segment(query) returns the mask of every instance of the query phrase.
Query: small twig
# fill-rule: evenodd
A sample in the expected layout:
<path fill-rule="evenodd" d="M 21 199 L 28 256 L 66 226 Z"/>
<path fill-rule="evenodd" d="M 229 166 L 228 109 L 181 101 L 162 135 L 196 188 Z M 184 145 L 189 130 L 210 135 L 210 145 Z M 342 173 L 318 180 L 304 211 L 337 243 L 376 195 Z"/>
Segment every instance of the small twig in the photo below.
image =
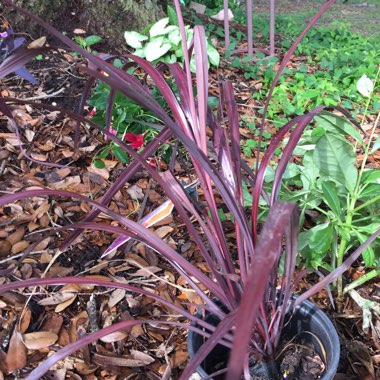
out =
<path fill-rule="evenodd" d="M 22 98 L 21 100 L 26 101 L 32 101 L 44 99 L 51 98 L 56 96 L 66 90 L 63 87 L 58 90 L 57 91 L 50 94 L 46 94 L 33 97 L 26 98 Z"/>
<path fill-rule="evenodd" d="M 2 176 L 5 170 L 6 165 L 6 161 L 5 159 L 3 160 L 2 161 L 0 165 L 0 176 Z"/>
<path fill-rule="evenodd" d="M 3 264 L 9 261 L 11 261 L 23 256 L 24 256 L 24 253 L 19 253 L 21 254 L 13 255 L 2 260 L 0 260 L 0 264 Z M 46 250 L 36 251 L 32 251 L 27 254 L 30 255 L 35 255 L 44 253 L 53 254 L 54 252 L 54 250 L 48 250 L 44 249 Z"/>
<path fill-rule="evenodd" d="M 146 192 L 142 203 L 140 208 L 138 216 L 137 221 L 138 222 L 142 219 L 146 206 L 150 189 L 151 189 L 152 183 L 152 182 L 153 181 L 149 180 Z M 131 249 L 135 241 L 134 239 L 130 239 L 126 246 L 125 251 L 125 252 L 129 252 Z"/>

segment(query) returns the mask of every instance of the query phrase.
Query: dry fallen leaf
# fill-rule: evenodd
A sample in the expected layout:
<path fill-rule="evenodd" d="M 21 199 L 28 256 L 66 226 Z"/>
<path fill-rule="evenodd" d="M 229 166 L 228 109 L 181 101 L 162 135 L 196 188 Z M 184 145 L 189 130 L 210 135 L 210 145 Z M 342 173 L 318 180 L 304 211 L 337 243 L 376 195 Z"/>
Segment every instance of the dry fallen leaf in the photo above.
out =
<path fill-rule="evenodd" d="M 25 234 L 25 228 L 23 227 L 21 227 L 7 237 L 7 240 L 13 245 L 18 242 L 21 241 Z"/>
<path fill-rule="evenodd" d="M 33 350 L 37 350 L 48 347 L 53 344 L 58 340 L 58 335 L 52 332 L 46 331 L 42 331 L 40 332 L 35 332 L 26 334 L 25 333 L 23 337 L 25 346 L 29 349 Z"/>
<path fill-rule="evenodd" d="M 147 262 L 144 259 L 137 255 L 136 254 L 128 253 L 129 254 L 125 257 L 125 261 L 129 264 L 136 267 L 141 268 L 147 267 L 149 266 Z"/>
<path fill-rule="evenodd" d="M 12 244 L 7 240 L 0 240 L 0 258 L 8 256 L 11 252 Z"/>
<path fill-rule="evenodd" d="M 10 373 L 26 366 L 27 362 L 27 350 L 25 345 L 24 345 L 21 333 L 16 329 L 15 329 L 13 333 L 10 341 L 8 350 L 6 358 L 6 366 L 9 374 Z"/>
<path fill-rule="evenodd" d="M 108 306 L 111 308 L 113 307 L 123 299 L 125 298 L 126 291 L 123 289 L 115 289 L 111 294 L 111 295 L 108 302 Z"/>
<path fill-rule="evenodd" d="M 28 307 L 23 311 L 20 324 L 20 332 L 23 333 L 27 330 L 30 324 L 32 316 L 32 313 L 29 307 Z"/>
<path fill-rule="evenodd" d="M 120 331 L 116 331 L 116 332 L 109 334 L 99 339 L 102 341 L 106 343 L 111 343 L 119 341 L 126 338 L 128 334 L 124 332 Z"/>
<path fill-rule="evenodd" d="M 38 304 L 43 306 L 52 305 L 56 305 L 65 302 L 70 299 L 74 296 L 74 293 L 56 293 L 49 296 L 38 301 Z"/>
<path fill-rule="evenodd" d="M 76 185 L 81 183 L 81 181 L 80 176 L 70 176 L 61 181 L 54 183 L 50 184 L 51 188 L 56 189 L 60 189 L 64 190 L 73 185 Z"/>
<path fill-rule="evenodd" d="M 156 235 L 160 238 L 164 238 L 166 236 L 171 232 L 173 231 L 173 228 L 169 226 L 162 226 L 154 231 Z"/>
<path fill-rule="evenodd" d="M 36 160 L 45 162 L 48 158 L 48 155 L 46 154 L 31 153 L 30 156 L 34 159 Z"/>
<path fill-rule="evenodd" d="M 43 47 L 46 41 L 46 36 L 43 36 L 35 40 L 28 44 L 28 48 L 38 48 Z"/>
<path fill-rule="evenodd" d="M 82 29 L 78 28 L 74 29 L 73 33 L 76 34 L 86 34 L 86 31 Z"/>
<path fill-rule="evenodd" d="M 161 268 L 154 266 L 148 266 L 148 267 L 140 269 L 134 273 L 129 274 L 132 276 L 144 277 L 148 277 L 162 270 Z"/>
<path fill-rule="evenodd" d="M 111 365 L 123 367 L 140 367 L 148 365 L 154 362 L 155 359 L 148 355 L 139 351 L 131 350 L 131 355 L 127 357 L 128 356 L 108 356 L 97 354 L 94 355 L 95 363 L 102 365 Z"/>
<path fill-rule="evenodd" d="M 101 168 L 103 169 L 98 168 L 93 164 L 91 164 L 87 169 L 89 172 L 94 173 L 98 175 L 99 175 L 106 180 L 110 179 L 109 178 L 109 170 L 106 168 Z"/>
<path fill-rule="evenodd" d="M 75 293 L 71 298 L 64 302 L 56 306 L 58 307 L 55 308 L 55 312 L 58 313 L 62 311 L 72 304 L 75 300 L 77 296 Z M 68 294 L 73 294 L 71 293 L 65 293 Z"/>
<path fill-rule="evenodd" d="M 12 247 L 11 251 L 13 254 L 17 254 L 25 250 L 29 247 L 29 242 L 24 240 L 23 240 L 19 242 L 14 244 Z"/>
<path fill-rule="evenodd" d="M 144 194 L 142 189 L 138 186 L 136 185 L 130 186 L 127 190 L 128 195 L 130 196 L 132 200 L 140 200 L 140 201 L 144 199 Z"/>

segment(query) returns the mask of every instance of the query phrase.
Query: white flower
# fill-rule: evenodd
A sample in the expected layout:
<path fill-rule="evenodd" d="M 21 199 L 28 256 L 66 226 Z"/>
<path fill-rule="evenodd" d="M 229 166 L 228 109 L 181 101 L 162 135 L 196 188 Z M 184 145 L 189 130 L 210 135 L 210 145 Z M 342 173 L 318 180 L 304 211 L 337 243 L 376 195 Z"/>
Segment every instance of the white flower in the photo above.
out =
<path fill-rule="evenodd" d="M 357 89 L 361 95 L 362 95 L 365 97 L 370 98 L 374 88 L 374 85 L 371 79 L 369 79 L 364 73 L 361 78 L 358 80 L 357 85 Z"/>

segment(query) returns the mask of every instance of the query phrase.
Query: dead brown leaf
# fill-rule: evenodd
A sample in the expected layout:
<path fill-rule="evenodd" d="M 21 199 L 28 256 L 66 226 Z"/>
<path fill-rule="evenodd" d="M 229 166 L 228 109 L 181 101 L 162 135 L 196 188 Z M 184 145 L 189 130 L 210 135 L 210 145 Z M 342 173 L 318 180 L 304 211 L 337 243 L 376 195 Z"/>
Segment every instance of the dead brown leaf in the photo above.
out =
<path fill-rule="evenodd" d="M 46 36 L 43 36 L 35 40 L 28 44 L 28 48 L 32 49 L 35 48 L 41 48 L 46 42 Z"/>
<path fill-rule="evenodd" d="M 38 301 L 38 304 L 44 306 L 51 305 L 55 305 L 63 303 L 70 299 L 74 296 L 74 293 L 63 293 L 59 292 L 51 295 Z"/>
<path fill-rule="evenodd" d="M 111 294 L 111 295 L 108 301 L 108 306 L 111 308 L 118 304 L 121 300 L 125 298 L 126 291 L 123 289 L 115 289 Z"/>
<path fill-rule="evenodd" d="M 131 355 L 127 356 L 109 356 L 98 354 L 94 354 L 94 359 L 97 364 L 104 365 L 111 365 L 123 367 L 142 367 L 154 363 L 155 359 L 148 355 L 139 351 L 131 350 Z"/>
<path fill-rule="evenodd" d="M 108 180 L 110 174 L 108 169 L 107 168 L 103 168 L 101 169 L 97 168 L 94 164 L 92 164 L 86 169 L 90 172 L 99 175 L 106 180 Z"/>
<path fill-rule="evenodd" d="M 8 256 L 11 252 L 12 244 L 7 240 L 0 240 L 0 258 Z"/>
<path fill-rule="evenodd" d="M 9 373 L 20 369 L 26 366 L 27 362 L 27 349 L 23 341 L 21 334 L 16 328 L 13 333 L 10 341 L 8 350 L 6 358 L 6 366 Z"/>
<path fill-rule="evenodd" d="M 160 238 L 164 238 L 166 236 L 171 232 L 174 230 L 171 226 L 163 226 L 158 228 L 154 231 L 156 235 Z"/>
<path fill-rule="evenodd" d="M 111 343 L 119 341 L 125 339 L 128 335 L 128 334 L 122 331 L 116 331 L 116 332 L 109 334 L 99 339 L 102 341 L 106 343 Z"/>
<path fill-rule="evenodd" d="M 17 254 L 21 252 L 22 252 L 28 248 L 30 243 L 27 241 L 23 240 L 19 242 L 14 244 L 11 249 L 12 254 Z"/>
<path fill-rule="evenodd" d="M 52 332 L 46 331 L 38 331 L 40 332 L 35 332 L 26 334 L 25 333 L 23 337 L 25 346 L 29 349 L 33 350 L 37 350 L 42 349 L 48 347 L 53 344 L 58 340 L 58 335 Z"/>

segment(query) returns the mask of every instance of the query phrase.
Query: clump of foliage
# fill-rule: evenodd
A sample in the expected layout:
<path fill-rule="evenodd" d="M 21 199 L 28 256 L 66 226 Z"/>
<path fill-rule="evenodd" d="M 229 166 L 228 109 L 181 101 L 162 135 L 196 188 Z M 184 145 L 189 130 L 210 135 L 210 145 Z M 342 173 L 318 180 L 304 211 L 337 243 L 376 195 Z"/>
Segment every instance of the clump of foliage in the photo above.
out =
<path fill-rule="evenodd" d="M 134 139 L 138 138 L 141 144 L 135 148 L 141 148 L 143 144 L 151 141 L 163 127 L 161 120 L 150 111 L 118 93 L 114 93 L 106 83 L 99 82 L 92 91 L 92 96 L 86 101 L 92 108 L 91 114 L 94 120 L 120 138 Z M 134 55 L 144 58 L 156 65 L 160 62 L 169 63 L 184 62 L 184 52 L 182 47 L 181 36 L 174 10 L 169 5 L 168 9 L 170 17 L 164 18 L 158 21 L 146 30 L 149 36 L 132 31 L 125 32 L 125 38 L 128 45 L 135 49 Z M 94 162 L 97 167 L 104 167 L 103 159 L 111 154 L 119 161 L 125 164 L 129 162 L 129 157 L 121 147 L 111 141 L 110 144 L 97 153 Z M 219 54 L 209 41 L 207 41 L 207 55 L 210 65 L 219 66 L 220 58 Z M 160 148 L 160 154 L 165 160 L 169 160 L 171 152 L 170 146 L 166 144 Z M 164 99 L 154 86 L 151 91 L 155 100 L 164 106 Z M 189 26 L 185 26 L 185 34 L 188 41 L 192 39 L 193 31 Z M 87 39 L 82 39 L 79 41 L 75 40 L 79 45 L 88 50 Z M 190 62 L 191 71 L 195 72 L 195 63 L 193 58 Z M 121 68 L 124 64 L 118 59 L 113 63 Z M 135 67 L 127 69 L 129 73 L 133 73 Z"/>
<path fill-rule="evenodd" d="M 341 264 L 345 255 L 363 243 L 372 233 L 380 228 L 378 220 L 380 204 L 380 170 L 367 168 L 369 155 L 379 150 L 380 139 L 375 140 L 375 132 L 380 113 L 373 124 L 369 134 L 364 140 L 359 132 L 344 118 L 325 111 L 315 118 L 316 124 L 314 129 L 304 133 L 294 153 L 301 158 L 302 162 L 289 164 L 283 180 L 283 185 L 280 191 L 280 200 L 295 201 L 301 206 L 301 227 L 307 212 L 315 214 L 313 220 L 314 226 L 300 233 L 299 248 L 308 267 L 316 268 L 323 267 L 330 271 Z M 366 266 L 376 268 L 344 289 L 345 293 L 375 276 L 380 272 L 379 238 L 374 245 L 363 251 L 362 257 Z M 358 83 L 359 92 L 368 99 L 366 109 L 372 101 L 373 83 L 364 75 Z M 363 149 L 363 158 L 357 168 L 357 148 Z M 267 172 L 267 180 L 270 184 L 274 177 L 272 173 Z M 341 298 L 343 293 L 341 282 L 338 287 Z M 380 67 L 375 80 L 375 85 L 379 75 Z"/>
<path fill-rule="evenodd" d="M 93 89 L 91 93 L 91 97 L 87 100 L 87 104 L 93 108 L 90 112 L 91 119 L 119 138 L 133 143 L 130 139 L 137 141 L 133 147 L 138 150 L 154 139 L 163 127 L 162 123 L 152 112 L 147 109 L 142 107 L 135 102 L 119 93 L 114 94 L 108 84 L 100 81 Z M 129 155 L 116 143 L 110 141 L 109 145 L 102 148 L 96 155 L 94 159 L 95 165 L 100 168 L 104 166 L 103 159 L 111 155 L 115 157 L 120 162 L 126 164 L 130 161 Z M 152 94 L 157 101 L 162 104 L 163 100 L 157 88 L 152 88 Z M 168 146 L 166 145 L 161 147 L 160 152 L 163 157 L 167 159 Z M 122 66 L 120 61 L 116 61 L 116 65 Z"/>
<path fill-rule="evenodd" d="M 91 50 L 94 54 L 96 52 L 92 51 L 92 46 L 102 41 L 102 39 L 100 36 L 96 35 L 89 35 L 91 36 L 84 37 L 80 36 L 76 36 L 74 37 L 74 41 L 80 46 L 85 49 L 89 52 L 91 52 Z"/>
<path fill-rule="evenodd" d="M 343 24 L 335 27 L 319 27 L 310 31 L 303 41 L 298 46 L 295 53 L 303 58 L 300 63 L 286 68 L 283 76 L 273 94 L 273 100 L 268 109 L 268 116 L 276 122 L 284 123 L 284 116 L 288 120 L 290 116 L 303 114 L 306 109 L 320 105 L 331 106 L 342 106 L 354 113 L 363 112 L 363 98 L 356 90 L 356 83 L 363 74 L 374 79 L 377 71 L 380 47 L 377 39 L 373 37 L 366 37 L 350 31 Z M 231 58 L 232 67 L 242 70 L 247 79 L 261 80 L 262 85 L 261 89 L 253 93 L 252 97 L 260 101 L 265 99 L 276 72 L 278 61 L 277 57 L 265 58 L 264 54 L 257 52 L 256 56 L 258 60 L 256 65 L 250 64 L 250 58 Z M 283 49 L 288 49 L 300 31 L 300 25 L 285 18 L 278 17 L 277 24 L 277 29 L 284 37 L 282 44 Z M 380 108 L 380 94 L 375 90 L 369 112 L 376 113 Z M 236 46 L 236 42 L 232 41 L 231 45 Z M 264 25 L 262 19 L 260 25 Z"/>
<path fill-rule="evenodd" d="M 160 61 L 167 63 L 184 62 L 184 52 L 181 45 L 181 34 L 178 25 L 174 24 L 174 19 L 169 25 L 169 16 L 158 21 L 149 28 L 148 35 L 139 33 L 135 31 L 126 31 L 124 35 L 127 45 L 135 49 L 133 53 L 138 56 L 146 59 L 154 64 Z M 210 64 L 218 67 L 220 59 L 219 53 L 211 43 L 212 42 L 206 41 L 207 51 L 207 56 Z M 185 26 L 185 30 L 186 38 L 190 41 L 193 35 L 193 30 L 189 26 Z M 195 63 L 193 59 L 191 62 L 191 70 L 195 72 Z"/>

